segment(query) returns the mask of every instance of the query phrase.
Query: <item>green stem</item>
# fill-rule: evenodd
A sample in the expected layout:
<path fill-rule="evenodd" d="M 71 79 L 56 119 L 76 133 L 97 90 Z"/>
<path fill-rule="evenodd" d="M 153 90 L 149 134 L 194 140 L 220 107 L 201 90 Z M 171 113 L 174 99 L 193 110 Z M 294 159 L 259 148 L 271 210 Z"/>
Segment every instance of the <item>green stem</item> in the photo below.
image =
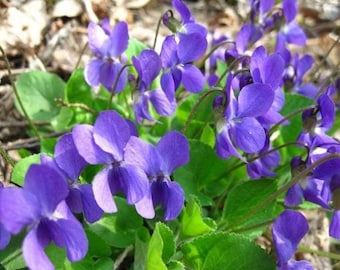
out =
<path fill-rule="evenodd" d="M 0 154 L 11 167 L 14 167 L 15 165 L 15 163 L 8 154 L 2 146 L 1 142 L 0 145 Z"/>
<path fill-rule="evenodd" d="M 293 141 L 295 142 L 288 142 L 284 144 L 274 148 L 266 152 L 262 153 L 257 156 L 256 156 L 246 160 L 250 163 L 256 160 L 264 157 L 272 153 L 288 146 L 294 146 L 299 145 L 305 148 L 308 154 L 309 148 L 304 143 L 297 141 Z M 230 172 L 239 168 L 247 164 L 248 163 L 242 162 L 238 164 L 237 164 L 233 167 L 227 170 Z"/>
<path fill-rule="evenodd" d="M 315 105 L 310 105 L 312 106 L 306 106 L 308 107 L 301 108 L 288 114 L 281 120 L 272 126 L 268 133 L 270 135 L 272 135 L 275 130 L 283 123 L 287 120 L 308 109 L 316 108 L 315 107 Z"/>
<path fill-rule="evenodd" d="M 19 95 L 15 84 L 13 79 L 10 64 L 8 58 L 5 52 L 1 46 L 0 45 L 0 50 L 4 58 L 6 67 L 8 72 L 9 80 L 13 90 L 18 102 L 21 109 L 26 119 L 29 123 L 32 129 L 35 134 L 35 136 L 41 139 L 41 137 L 36 127 L 28 115 L 27 112 L 24 107 L 21 99 Z"/>
<path fill-rule="evenodd" d="M 303 170 L 295 176 L 288 182 L 267 198 L 261 203 L 252 209 L 245 215 L 235 222 L 231 224 L 226 224 L 221 226 L 222 230 L 228 227 L 227 231 L 231 231 L 234 228 L 238 226 L 251 217 L 260 211 L 265 207 L 275 200 L 282 194 L 287 191 L 290 187 L 296 184 L 301 180 L 308 176 L 311 172 L 314 169 L 325 162 L 332 159 L 339 158 L 340 158 L 340 154 L 339 153 L 335 153 L 326 156 L 316 161 L 310 166 Z"/>
<path fill-rule="evenodd" d="M 267 221 L 253 225 L 248 227 L 244 227 L 239 229 L 233 230 L 234 233 L 241 233 L 252 230 L 266 226 L 270 225 L 274 220 L 269 220 Z"/>
<path fill-rule="evenodd" d="M 61 99 L 60 98 L 56 98 L 55 101 L 65 107 L 74 108 L 79 108 L 90 113 L 94 115 L 97 115 L 97 112 L 89 107 L 85 104 L 81 103 L 67 103 Z"/>
<path fill-rule="evenodd" d="M 78 58 L 77 62 L 74 69 L 77 69 L 79 67 L 81 60 L 82 57 L 88 45 L 88 42 L 86 42 L 82 49 L 81 48 L 80 54 Z"/>
<path fill-rule="evenodd" d="M 200 98 L 197 103 L 196 103 L 191 111 L 189 116 L 182 130 L 182 133 L 185 134 L 190 123 L 191 122 L 194 115 L 198 109 L 198 108 L 204 99 L 213 93 L 218 92 L 223 94 L 224 95 L 225 95 L 224 91 L 220 88 L 215 88 L 211 89 L 203 95 Z"/>
<path fill-rule="evenodd" d="M 221 42 L 213 47 L 209 52 L 210 53 L 206 54 L 202 60 L 199 61 L 202 63 L 204 63 L 217 49 L 224 45 L 229 44 L 235 44 L 235 41 L 227 40 L 222 42 Z"/>
<path fill-rule="evenodd" d="M 298 250 L 298 252 L 305 253 L 310 253 L 315 254 L 319 256 L 328 258 L 340 261 L 340 254 L 337 254 L 325 251 L 311 249 L 308 247 L 303 245 L 299 245 Z"/>
<path fill-rule="evenodd" d="M 164 15 L 165 13 L 159 18 L 157 25 L 155 36 L 154 41 L 152 48 L 154 51 L 155 49 L 157 40 L 159 33 L 160 26 Z M 166 12 L 168 12 L 167 10 Z"/>
<path fill-rule="evenodd" d="M 125 68 L 132 66 L 131 64 L 125 64 L 120 70 L 115 79 L 114 84 L 113 84 L 111 93 L 109 101 L 107 107 L 107 109 L 110 109 L 111 107 L 112 102 L 114 94 L 115 94 L 115 90 L 116 88 L 120 77 Z"/>
<path fill-rule="evenodd" d="M 221 75 L 217 83 L 216 82 L 217 87 L 222 81 L 227 74 L 230 70 L 234 70 L 233 69 L 236 65 L 237 64 L 245 58 L 249 56 L 241 56 L 241 57 L 234 59 L 231 63 L 229 67 L 229 68 L 226 69 Z M 241 70 L 241 71 L 238 72 L 242 72 L 246 70 L 244 69 Z M 245 71 L 249 71 L 248 69 Z"/>

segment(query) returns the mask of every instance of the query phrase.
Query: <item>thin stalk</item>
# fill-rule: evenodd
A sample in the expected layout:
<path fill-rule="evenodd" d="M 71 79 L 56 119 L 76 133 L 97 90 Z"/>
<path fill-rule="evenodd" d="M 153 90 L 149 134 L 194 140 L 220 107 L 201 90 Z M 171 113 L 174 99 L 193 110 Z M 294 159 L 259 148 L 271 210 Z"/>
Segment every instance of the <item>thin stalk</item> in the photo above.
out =
<path fill-rule="evenodd" d="M 88 43 L 87 41 L 81 50 L 77 61 L 74 69 L 77 69 L 79 67 L 81 60 L 82 57 L 85 52 L 86 49 L 88 45 Z"/>
<path fill-rule="evenodd" d="M 155 36 L 154 41 L 152 48 L 154 51 L 156 46 L 158 35 L 159 35 L 159 31 L 162 20 L 165 13 L 159 18 L 159 19 L 157 24 Z M 165 11 L 168 12 L 170 11 Z"/>
<path fill-rule="evenodd" d="M 313 169 L 314 169 L 325 162 L 332 159 L 339 158 L 340 158 L 340 154 L 338 153 L 334 153 L 321 158 L 305 169 L 292 178 L 292 180 L 288 182 L 267 198 L 261 203 L 254 208 L 250 210 L 247 214 L 242 217 L 237 221 L 231 224 L 225 224 L 221 226 L 221 230 L 227 229 L 225 228 L 228 227 L 228 231 L 232 231 L 232 229 L 238 226 L 251 217 L 260 211 L 269 204 L 276 199 L 282 194 L 287 191 L 290 187 L 296 184 L 301 180 L 308 176 Z"/>
<path fill-rule="evenodd" d="M 8 154 L 2 146 L 1 142 L 0 145 L 0 154 L 11 167 L 14 167 L 15 165 L 15 163 Z"/>
<path fill-rule="evenodd" d="M 200 98 L 197 103 L 196 103 L 191 111 L 189 116 L 182 130 L 182 133 L 185 134 L 190 123 L 191 122 L 194 115 L 198 109 L 198 108 L 204 99 L 210 95 L 215 92 L 219 92 L 225 95 L 224 91 L 222 89 L 218 88 L 213 88 L 207 92 L 202 96 Z"/>
<path fill-rule="evenodd" d="M 81 103 L 67 103 L 61 99 L 60 98 L 56 98 L 55 101 L 65 107 L 74 108 L 79 108 L 90 113 L 94 115 L 97 115 L 97 112 L 89 107 L 85 104 Z"/>
<path fill-rule="evenodd" d="M 28 114 L 24 107 L 21 99 L 19 95 L 15 84 L 13 79 L 10 64 L 8 58 L 5 52 L 1 46 L 0 45 L 0 50 L 3 56 L 8 73 L 9 80 L 15 95 L 18 101 L 20 107 L 26 119 L 29 123 L 32 129 L 35 134 L 35 136 L 41 139 L 41 137 L 36 127 L 28 115 Z"/>
<path fill-rule="evenodd" d="M 121 264 L 129 253 L 133 250 L 133 246 L 131 245 L 124 249 L 124 250 L 118 257 L 115 261 L 113 268 L 114 270 L 119 269 L 119 268 Z"/>
<path fill-rule="evenodd" d="M 308 247 L 304 245 L 299 245 L 298 250 L 298 252 L 305 253 L 311 253 L 319 256 L 324 257 L 331 259 L 338 260 L 340 261 L 340 254 L 337 254 L 325 251 L 319 250 L 311 249 Z"/>
<path fill-rule="evenodd" d="M 249 162 L 252 162 L 256 160 L 264 157 L 285 147 L 293 145 L 293 146 L 298 145 L 302 146 L 303 147 L 307 150 L 307 154 L 309 150 L 308 146 L 301 142 L 295 141 L 293 142 L 288 142 L 284 144 L 267 151 L 267 152 L 262 153 L 257 156 L 256 156 L 246 160 Z M 248 163 L 242 162 L 238 164 L 227 170 L 230 172 L 239 168 L 247 164 Z"/>
<path fill-rule="evenodd" d="M 253 225 L 248 227 L 244 227 L 239 229 L 234 230 L 233 232 L 236 233 L 241 233 L 252 230 L 266 226 L 271 224 L 274 220 L 269 220 L 267 221 Z"/>
<path fill-rule="evenodd" d="M 333 43 L 329 49 L 326 53 L 322 60 L 313 70 L 310 75 L 311 79 L 312 78 L 316 75 L 317 72 L 326 61 L 328 57 L 337 44 L 340 42 L 340 34 L 338 37 Z M 316 79 L 318 79 L 317 77 Z"/>
<path fill-rule="evenodd" d="M 235 41 L 229 40 L 225 40 L 227 41 L 223 41 L 214 46 L 209 52 L 209 53 L 204 56 L 204 57 L 200 62 L 204 63 L 217 49 L 224 45 L 229 44 L 235 44 Z"/>
<path fill-rule="evenodd" d="M 125 64 L 120 70 L 115 79 L 114 83 L 112 87 L 112 91 L 110 97 L 107 107 L 107 109 L 110 109 L 112 103 L 113 97 L 115 93 L 115 90 L 118 84 L 119 79 L 121 75 L 125 68 L 132 66 L 131 64 Z"/>
<path fill-rule="evenodd" d="M 283 123 L 287 120 L 308 109 L 316 108 L 315 107 L 315 105 L 311 105 L 297 110 L 292 112 L 287 115 L 281 120 L 273 125 L 267 134 L 272 135 L 275 130 Z"/>
<path fill-rule="evenodd" d="M 237 64 L 245 58 L 249 56 L 241 56 L 241 57 L 234 59 L 230 65 L 229 68 L 226 69 L 221 75 L 217 83 L 215 84 L 218 85 L 219 85 L 230 70 L 232 70 L 236 65 Z M 247 69 L 241 69 L 238 73 L 246 71 L 250 71 Z"/>

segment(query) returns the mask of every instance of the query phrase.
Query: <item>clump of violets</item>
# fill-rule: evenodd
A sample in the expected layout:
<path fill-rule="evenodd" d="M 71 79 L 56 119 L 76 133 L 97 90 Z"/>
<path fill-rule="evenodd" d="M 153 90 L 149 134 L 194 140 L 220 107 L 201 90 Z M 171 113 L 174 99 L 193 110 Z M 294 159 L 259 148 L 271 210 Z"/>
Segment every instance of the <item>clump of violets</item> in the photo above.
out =
<path fill-rule="evenodd" d="M 314 269 L 312 265 L 308 262 L 303 260 L 301 261 L 296 261 L 292 258 L 295 253 L 297 249 L 298 244 L 304 236 L 308 231 L 309 227 L 306 219 L 300 212 L 292 210 L 285 210 L 275 221 L 272 228 L 273 241 L 277 256 L 277 265 L 278 269 L 283 270 L 303 269 L 310 270 Z"/>
<path fill-rule="evenodd" d="M 41 154 L 41 163 L 50 166 L 59 172 L 65 179 L 68 184 L 69 190 L 68 196 L 65 200 L 67 204 L 73 213 L 83 213 L 86 220 L 91 223 L 99 220 L 103 213 L 102 209 L 100 209 L 95 200 L 91 184 L 80 184 L 78 180 L 82 171 L 88 164 L 79 154 L 74 144 L 72 134 L 69 133 L 62 136 L 58 141 L 55 147 L 55 156 L 52 158 Z"/>
<path fill-rule="evenodd" d="M 65 201 L 69 191 L 66 180 L 57 171 L 46 165 L 31 165 L 26 174 L 23 188 L 15 187 L 7 187 L 0 190 L 0 219 L 5 229 L 12 234 L 16 235 L 26 227 L 28 231 L 23 242 L 22 249 L 23 255 L 29 269 L 55 269 L 44 250 L 52 241 L 59 247 L 65 248 L 68 259 L 72 262 L 80 260 L 86 255 L 88 247 L 88 241 L 82 225 L 72 214 Z"/>
<path fill-rule="evenodd" d="M 170 220 L 175 219 L 180 213 L 184 204 L 184 192 L 180 185 L 171 179 L 171 175 L 175 169 L 186 164 L 189 160 L 189 145 L 185 136 L 176 131 L 168 131 L 159 141 L 156 146 L 146 142 L 136 137 L 131 137 L 126 150 L 126 160 L 139 166 L 144 170 L 149 180 L 149 185 L 146 193 L 142 200 L 135 204 L 137 212 L 142 216 L 148 218 L 153 218 L 155 215 L 155 207 L 160 205 L 165 209 L 164 220 Z"/>
<path fill-rule="evenodd" d="M 142 119 L 146 119 L 152 121 L 156 120 L 150 115 L 150 105 L 152 104 L 158 114 L 165 117 L 173 114 L 176 108 L 176 103 L 173 97 L 171 101 L 161 88 L 152 89 L 152 84 L 155 79 L 159 74 L 161 70 L 161 59 L 155 51 L 151 50 L 143 50 L 138 57 L 132 57 L 132 62 L 137 72 L 138 76 L 136 80 L 136 94 L 135 94 L 137 101 L 134 105 L 135 118 L 138 124 L 142 123 Z"/>
<path fill-rule="evenodd" d="M 103 169 L 97 173 L 93 181 L 93 191 L 95 199 L 100 207 L 106 212 L 112 213 L 118 211 L 112 196 L 119 193 L 123 193 L 127 198 L 128 204 L 134 204 L 141 200 L 146 194 L 148 186 L 148 181 L 142 169 L 135 165 L 130 163 L 125 160 L 125 148 L 127 143 L 132 135 L 137 135 L 135 130 L 127 121 L 114 111 L 103 111 L 98 116 L 93 126 L 86 124 L 81 124 L 75 125 L 72 131 L 73 140 L 77 150 L 84 160 L 90 164 L 100 164 L 104 165 Z"/>
<path fill-rule="evenodd" d="M 124 22 L 118 22 L 111 31 L 108 20 L 104 20 L 101 25 L 97 25 L 96 23 L 90 22 L 88 26 L 88 39 L 89 47 L 92 51 L 95 57 L 86 65 L 84 73 L 85 79 L 89 85 L 96 87 L 103 85 L 108 91 L 118 93 L 124 89 L 127 81 L 127 73 L 126 69 L 123 69 L 125 58 L 123 54 L 127 48 L 129 39 L 128 30 L 128 25 Z"/>
<path fill-rule="evenodd" d="M 274 0 L 250 0 L 250 18 L 240 28 L 234 39 L 223 34 L 213 40 L 214 51 L 207 52 L 207 28 L 197 22 L 186 4 L 181 0 L 171 0 L 172 6 L 176 13 L 169 9 L 160 19 L 172 33 L 163 39 L 160 52 L 148 48 L 130 45 L 137 55 L 125 54 L 130 41 L 127 22 L 118 22 L 112 28 L 106 18 L 99 25 L 90 21 L 88 28 L 88 43 L 94 58 L 85 66 L 84 77 L 89 85 L 95 88 L 102 86 L 112 94 L 104 111 L 101 101 L 95 104 L 98 114 L 82 104 L 78 106 L 95 114 L 94 122 L 78 122 L 56 141 L 53 157 L 40 153 L 40 164 L 31 164 L 25 175 L 23 187 L 0 185 L 0 250 L 5 249 L 14 237 L 26 230 L 21 251 L 29 269 L 55 269 L 45 250 L 51 244 L 66 250 L 67 259 L 73 263 L 86 257 L 89 245 L 86 233 L 94 227 L 102 229 L 100 220 L 105 212 L 106 217 L 119 211 L 115 201 L 119 197 L 126 198 L 128 212 L 135 211 L 143 218 L 138 217 L 138 228 L 131 229 L 132 240 L 140 243 L 134 253 L 155 242 L 174 246 L 157 254 L 166 269 L 164 257 L 169 257 L 167 263 L 182 264 L 173 260 L 179 252 L 185 260 L 190 259 L 192 248 L 201 248 L 206 243 L 213 245 L 216 235 L 227 236 L 230 241 L 247 239 L 234 231 L 262 227 L 264 223 L 255 223 L 248 228 L 230 220 L 227 212 L 231 191 L 238 189 L 236 181 L 240 180 L 241 185 L 249 179 L 273 178 L 279 174 L 278 166 L 285 168 L 278 150 L 288 146 L 298 146 L 303 154 L 291 154 L 288 149 L 282 157 L 289 157 L 292 177 L 286 182 L 289 171 L 271 186 L 278 186 L 273 195 L 257 203 L 260 196 L 253 199 L 256 204 L 245 217 L 253 218 L 256 213 L 271 203 L 283 207 L 279 195 L 285 192 L 284 207 L 296 207 L 306 201 L 316 204 L 331 213 L 329 235 L 340 240 L 340 142 L 328 134 L 334 124 L 336 115 L 335 94 L 340 88 L 338 79 L 327 86 L 328 80 L 320 84 L 306 82 L 306 75 L 314 63 L 312 55 L 293 53 L 287 45 L 303 46 L 307 39 L 303 30 L 296 22 L 297 0 L 284 0 L 276 5 Z M 279 214 L 275 211 L 265 211 L 255 218 L 257 222 L 262 215 L 271 220 L 272 245 L 276 255 L 276 267 L 280 270 L 314 269 L 308 261 L 295 261 L 299 243 L 309 230 L 308 222 L 302 213 L 296 210 L 286 209 Z M 190 163 L 190 148 L 198 143 L 206 150 L 216 151 L 218 157 L 208 153 L 207 157 L 217 159 L 216 170 L 203 166 L 206 156 Z M 301 128 L 292 142 L 284 138 L 284 129 L 296 112 L 301 114 Z M 175 115 L 177 103 L 186 105 L 184 98 L 191 94 L 200 94 L 196 106 L 162 123 L 159 118 Z M 307 105 L 290 114 L 283 110 L 290 107 L 284 102 L 293 96 L 291 92 Z M 277 30 L 272 53 L 259 43 L 265 34 Z M 170 226 L 162 224 L 156 233 L 153 221 L 142 221 L 142 218 L 169 221 L 177 219 L 185 206 L 185 214 Z M 113 102 L 121 100 L 114 95 L 126 89 L 131 92 L 121 94 L 126 104 L 117 106 L 124 115 L 109 109 Z M 214 179 L 189 179 L 197 173 L 188 171 L 193 168 Z M 195 120 L 192 134 L 187 136 L 173 129 L 187 128 Z M 185 205 L 185 194 L 197 194 L 197 203 Z M 184 178 L 188 176 L 188 185 L 182 186 L 176 181 L 177 171 Z M 180 230 L 179 238 L 182 244 L 177 245 L 173 227 Z M 221 214 L 221 225 L 208 218 L 210 214 L 215 217 Z M 116 243 L 126 248 L 121 257 L 127 256 L 130 248 L 124 243 Z M 212 105 L 201 102 L 213 93 L 220 93 L 210 98 Z M 193 229 L 194 239 L 188 239 L 185 230 Z M 204 254 L 194 254 L 196 259 L 208 261 Z M 246 173 L 232 173 L 243 165 Z M 195 114 L 200 106 L 205 106 L 202 115 Z M 236 156 L 236 163 L 218 159 L 228 159 Z M 211 207 L 201 212 L 200 204 Z M 92 179 L 84 179 L 88 169 Z M 189 164 L 182 172 L 175 170 Z M 93 256 L 94 265 L 101 259 Z M 219 229 L 224 227 L 228 230 L 226 234 Z M 227 173 L 231 167 L 231 181 Z M 117 245 L 106 245 L 108 250 Z M 267 254 L 274 268 L 272 257 Z M 142 263 L 150 259 L 148 254 Z M 183 90 L 190 93 L 178 94 Z M 117 221 L 114 215 L 112 225 Z M 135 119 L 133 123 L 127 116 Z"/>

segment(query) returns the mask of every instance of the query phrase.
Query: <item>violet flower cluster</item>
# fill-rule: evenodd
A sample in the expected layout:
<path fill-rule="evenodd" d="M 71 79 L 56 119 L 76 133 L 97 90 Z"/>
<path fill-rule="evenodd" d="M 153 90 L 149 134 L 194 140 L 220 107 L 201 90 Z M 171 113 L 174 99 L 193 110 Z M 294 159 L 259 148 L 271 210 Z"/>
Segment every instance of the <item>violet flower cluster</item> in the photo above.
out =
<path fill-rule="evenodd" d="M 23 243 L 23 255 L 28 266 L 32 269 L 55 269 L 43 250 L 53 241 L 58 246 L 66 249 L 68 259 L 72 262 L 80 260 L 86 255 L 88 247 L 88 241 L 82 225 L 73 214 L 82 214 L 89 224 L 98 221 L 102 216 L 104 212 L 113 213 L 118 211 L 113 195 L 125 195 L 128 203 L 135 206 L 137 211 L 144 218 L 154 219 L 157 205 L 164 209 L 164 220 L 173 220 L 180 214 L 184 204 L 184 192 L 179 184 L 173 181 L 171 175 L 176 168 L 186 164 L 189 160 L 189 147 L 186 137 L 177 131 L 170 131 L 161 138 L 156 146 L 150 144 L 137 137 L 137 131 L 134 125 L 122 117 L 115 111 L 102 111 L 93 125 L 79 124 L 73 127 L 72 132 L 64 135 L 60 138 L 55 147 L 55 156 L 51 157 L 41 154 L 41 160 L 40 164 L 31 165 L 28 170 L 23 188 L 15 187 L 1 187 L 0 192 L 0 247 L 5 248 L 9 242 L 11 234 L 16 235 L 26 227 L 28 231 Z M 102 169 L 95 175 L 92 184 L 83 183 L 79 181 L 82 170 L 90 164 L 103 165 Z"/>

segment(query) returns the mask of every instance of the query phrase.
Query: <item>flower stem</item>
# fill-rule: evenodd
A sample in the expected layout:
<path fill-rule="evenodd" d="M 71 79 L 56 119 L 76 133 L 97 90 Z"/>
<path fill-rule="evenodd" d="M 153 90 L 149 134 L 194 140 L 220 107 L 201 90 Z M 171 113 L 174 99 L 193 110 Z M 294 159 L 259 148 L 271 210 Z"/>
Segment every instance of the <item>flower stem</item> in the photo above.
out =
<path fill-rule="evenodd" d="M 28 115 L 27 112 L 24 107 L 21 99 L 19 95 L 15 84 L 13 79 L 10 64 L 8 58 L 5 52 L 1 46 L 0 45 L 0 50 L 3 56 L 8 73 L 9 80 L 15 95 L 17 99 L 19 105 L 25 117 L 32 129 L 35 134 L 35 136 L 41 139 L 41 137 L 36 127 Z"/>
<path fill-rule="evenodd" d="M 161 16 L 160 17 L 157 24 L 155 36 L 154 41 L 152 48 L 154 51 L 156 46 L 158 35 L 159 35 L 159 31 L 162 20 L 165 13 Z M 170 10 L 166 11 L 166 12 L 170 12 L 168 11 Z"/>
<path fill-rule="evenodd" d="M 268 133 L 270 135 L 272 135 L 275 130 L 283 123 L 287 120 L 299 114 L 308 109 L 316 108 L 315 107 L 315 105 L 310 105 L 312 106 L 306 106 L 308 107 L 301 108 L 286 115 L 283 119 L 276 123 L 272 126 Z"/>
<path fill-rule="evenodd" d="M 202 63 L 204 63 L 217 49 L 224 45 L 229 44 L 235 44 L 235 41 L 230 40 L 227 40 L 223 41 L 214 46 L 209 52 L 209 53 L 206 54 L 202 60 L 199 61 Z"/>
<path fill-rule="evenodd" d="M 110 109 L 112 103 L 113 97 L 115 93 L 115 90 L 118 84 L 119 79 L 121 75 L 125 68 L 132 66 L 131 64 L 125 64 L 120 70 L 115 79 L 114 84 L 113 84 L 111 93 L 109 101 L 107 105 L 107 109 Z"/>
<path fill-rule="evenodd" d="M 299 245 L 298 250 L 298 252 L 305 253 L 310 253 L 315 254 L 322 257 L 326 257 L 331 259 L 338 260 L 340 261 L 340 254 L 337 254 L 325 251 L 319 250 L 310 249 L 309 247 L 303 245 Z"/>
<path fill-rule="evenodd" d="M 14 167 L 15 165 L 15 163 L 8 154 L 2 146 L 1 142 L 0 145 L 0 154 L 11 167 Z"/>
<path fill-rule="evenodd" d="M 63 100 L 59 98 L 58 97 L 55 101 L 65 107 L 74 108 L 79 108 L 90 113 L 94 115 L 97 115 L 97 112 L 86 105 L 82 103 L 67 103 Z"/>
<path fill-rule="evenodd" d="M 332 159 L 340 158 L 340 154 L 338 153 L 334 153 L 321 158 L 313 163 L 312 165 L 303 170 L 295 176 L 289 182 L 284 185 L 258 205 L 252 209 L 245 215 L 235 222 L 231 224 L 225 224 L 221 226 L 221 230 L 227 229 L 227 231 L 233 231 L 233 228 L 235 228 L 254 215 L 260 211 L 276 199 L 282 194 L 287 191 L 290 187 L 296 184 L 301 180 L 308 176 L 313 169 L 314 169 L 325 162 Z"/>
<path fill-rule="evenodd" d="M 87 41 L 81 50 L 76 64 L 74 69 L 77 69 L 79 67 L 81 60 L 82 57 L 88 45 L 88 43 Z"/>
<path fill-rule="evenodd" d="M 198 108 L 205 98 L 209 96 L 213 93 L 218 92 L 223 94 L 224 95 L 225 95 L 224 91 L 220 88 L 215 88 L 211 89 L 202 95 L 198 101 L 194 106 L 191 111 L 189 116 L 182 130 L 182 133 L 185 134 L 194 115 L 198 109 Z"/>
<path fill-rule="evenodd" d="M 252 162 L 256 160 L 264 157 L 272 153 L 288 146 L 294 146 L 298 145 L 303 147 L 306 149 L 307 153 L 307 155 L 309 150 L 308 146 L 301 142 L 297 141 L 292 141 L 294 142 L 288 142 L 277 147 L 271 149 L 266 152 L 260 154 L 254 157 L 247 159 L 248 162 Z M 241 162 L 232 167 L 233 168 L 228 169 L 228 172 L 230 172 L 239 168 L 247 164 L 248 163 L 242 162 Z"/>

